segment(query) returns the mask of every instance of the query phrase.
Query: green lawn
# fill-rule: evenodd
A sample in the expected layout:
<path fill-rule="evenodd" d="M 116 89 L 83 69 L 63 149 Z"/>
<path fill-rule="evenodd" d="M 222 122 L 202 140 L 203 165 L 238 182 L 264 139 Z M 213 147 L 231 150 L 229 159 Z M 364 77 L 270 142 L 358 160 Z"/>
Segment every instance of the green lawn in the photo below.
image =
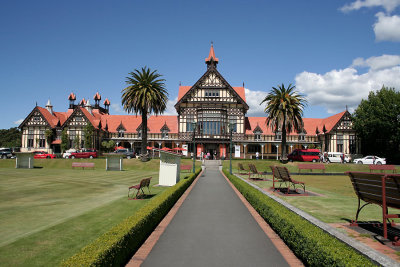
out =
<path fill-rule="evenodd" d="M 76 253 L 83 247 L 146 204 L 149 200 L 127 200 L 128 186 L 136 184 L 143 178 L 152 176 L 152 186 L 158 183 L 159 160 L 153 160 L 143 163 L 136 159 L 124 160 L 124 171 L 105 171 L 105 159 L 81 160 L 74 161 L 94 161 L 97 167 L 93 170 L 70 169 L 72 160 L 58 159 L 35 160 L 35 169 L 14 169 L 15 160 L 0 160 L 0 265 L 9 266 L 51 266 L 58 265 L 62 259 L 66 259 Z M 166 188 L 160 187 L 151 187 L 151 194 L 158 194 Z"/>
<path fill-rule="evenodd" d="M 349 177 L 345 175 L 330 176 L 318 175 L 293 175 L 292 178 L 296 180 L 305 182 L 306 189 L 322 195 L 323 196 L 301 196 L 297 197 L 289 196 L 280 196 L 285 201 L 299 208 L 321 220 L 328 223 L 340 222 L 344 222 L 355 219 L 355 216 L 358 204 L 358 199 L 355 194 Z M 346 164 L 332 164 L 326 164 L 326 172 L 343 173 L 347 171 L 370 171 L 367 165 Z M 376 205 L 368 205 L 360 212 L 359 220 L 373 220 L 382 221 L 382 211 L 380 207 Z M 232 165 L 233 167 L 233 173 L 237 173 L 237 163 L 241 162 L 246 168 L 248 163 L 255 163 L 259 171 L 266 171 L 271 172 L 269 165 L 281 165 L 276 161 L 267 160 L 239 161 L 235 160 Z M 251 182 L 262 188 L 272 188 L 272 182 L 268 181 L 253 181 Z M 297 162 L 285 164 L 291 172 L 297 172 Z M 229 169 L 229 161 L 225 161 L 223 166 Z M 273 178 L 269 174 L 267 178 Z M 244 179 L 248 176 L 242 176 Z M 320 172 L 318 170 L 313 172 Z"/>

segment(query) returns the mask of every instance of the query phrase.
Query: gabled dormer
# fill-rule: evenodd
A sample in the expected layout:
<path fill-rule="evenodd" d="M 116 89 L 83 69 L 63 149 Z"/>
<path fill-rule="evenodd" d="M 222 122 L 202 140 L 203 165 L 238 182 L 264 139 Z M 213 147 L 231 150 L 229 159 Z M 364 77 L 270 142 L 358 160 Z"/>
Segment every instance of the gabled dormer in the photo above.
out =
<path fill-rule="evenodd" d="M 161 134 L 163 139 L 165 139 L 169 138 L 169 135 L 170 129 L 166 123 L 166 121 L 163 126 L 160 130 Z"/>
<path fill-rule="evenodd" d="M 117 130 L 118 134 L 118 137 L 123 138 L 124 136 L 124 132 L 125 134 L 126 129 L 122 122 L 123 121 L 121 121 L 119 126 L 118 126 L 116 130 Z"/>
<path fill-rule="evenodd" d="M 257 123 L 257 125 L 253 131 L 254 135 L 254 140 L 258 141 L 262 139 L 262 137 L 261 137 L 263 132 L 260 126 Z"/>

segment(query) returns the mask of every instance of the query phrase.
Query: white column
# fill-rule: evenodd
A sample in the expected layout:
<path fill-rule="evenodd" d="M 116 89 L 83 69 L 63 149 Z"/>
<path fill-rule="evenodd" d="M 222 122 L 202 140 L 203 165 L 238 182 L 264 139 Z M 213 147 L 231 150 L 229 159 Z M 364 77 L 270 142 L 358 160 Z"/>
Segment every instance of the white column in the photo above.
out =
<path fill-rule="evenodd" d="M 246 159 L 246 148 L 247 144 L 243 144 L 244 148 L 244 159 Z"/>
<path fill-rule="evenodd" d="M 276 145 L 277 151 L 276 160 L 278 160 L 279 146 L 280 145 Z"/>
<path fill-rule="evenodd" d="M 290 152 L 291 154 L 293 146 L 294 145 L 290 145 L 290 150 L 291 148 Z"/>
<path fill-rule="evenodd" d="M 261 144 L 262 149 L 261 150 L 262 154 L 262 158 L 263 160 L 263 156 L 264 146 L 265 144 Z"/>

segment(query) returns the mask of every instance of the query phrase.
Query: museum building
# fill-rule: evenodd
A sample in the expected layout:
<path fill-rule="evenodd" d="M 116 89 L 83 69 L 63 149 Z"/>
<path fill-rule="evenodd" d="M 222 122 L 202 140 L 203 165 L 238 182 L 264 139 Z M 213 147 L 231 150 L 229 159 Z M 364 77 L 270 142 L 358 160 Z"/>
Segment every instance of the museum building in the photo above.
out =
<path fill-rule="evenodd" d="M 175 106 L 178 115 L 161 115 L 149 117 L 147 130 L 148 136 L 148 146 L 158 148 L 184 148 L 183 154 L 193 153 L 193 140 L 196 145 L 195 150 L 198 157 L 208 153 L 217 158 L 225 158 L 229 156 L 228 150 L 231 138 L 230 129 L 232 129 L 233 155 L 238 158 L 253 158 L 257 151 L 262 158 L 275 158 L 281 152 L 281 131 L 274 131 L 266 125 L 266 117 L 249 117 L 245 115 L 249 109 L 246 99 L 244 86 L 238 87 L 232 87 L 217 70 L 219 60 L 215 55 L 213 46 L 211 46 L 209 55 L 205 60 L 207 68 L 204 74 L 191 86 L 179 86 L 178 100 Z M 140 115 L 110 115 L 110 102 L 107 98 L 100 107 L 101 95 L 97 92 L 93 98 L 95 105 L 91 105 L 89 100 L 83 99 L 76 105 L 76 96 L 73 92 L 68 96 L 69 106 L 67 112 L 55 112 L 49 100 L 45 107 L 36 106 L 19 126 L 22 131 L 22 146 L 21 151 L 28 151 L 43 150 L 57 153 L 61 152 L 61 134 L 64 129 L 68 134 L 70 147 L 83 146 L 85 125 L 91 124 L 94 128 L 92 140 L 94 149 L 101 149 L 101 141 L 114 140 L 118 146 L 135 149 L 140 152 L 142 127 Z M 320 119 L 308 118 L 303 118 L 304 128 L 299 132 L 292 132 L 287 135 L 288 153 L 297 148 L 305 148 L 318 147 L 323 151 L 338 152 L 349 154 L 359 154 L 360 146 L 353 128 L 350 114 L 347 110 L 329 117 Z M 50 140 L 44 136 L 48 129 L 53 133 Z M 79 139 L 81 144 L 74 144 Z M 266 97 L 260 95 L 260 100 Z"/>

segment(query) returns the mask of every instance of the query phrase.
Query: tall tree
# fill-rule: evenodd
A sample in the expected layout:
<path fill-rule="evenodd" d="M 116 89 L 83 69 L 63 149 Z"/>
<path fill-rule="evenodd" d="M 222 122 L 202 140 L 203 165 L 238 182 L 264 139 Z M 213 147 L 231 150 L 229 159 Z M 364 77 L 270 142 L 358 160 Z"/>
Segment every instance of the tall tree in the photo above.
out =
<path fill-rule="evenodd" d="M 149 68 L 145 67 L 140 70 L 136 69 L 132 72 L 129 73 L 130 77 L 126 77 L 126 83 L 130 85 L 122 90 L 122 103 L 124 110 L 129 113 L 133 112 L 142 116 L 142 126 L 141 160 L 145 161 L 149 160 L 149 156 L 147 152 L 147 116 L 152 113 L 156 114 L 161 114 L 165 111 L 168 98 L 168 93 L 165 88 L 165 80 L 161 78 L 162 75 L 158 74 L 156 70 L 152 72 Z"/>
<path fill-rule="evenodd" d="M 357 135 L 361 140 L 361 149 L 363 154 L 370 154 L 387 157 L 390 162 L 399 163 L 400 161 L 400 92 L 398 92 L 393 88 L 383 87 L 381 89 L 375 92 L 370 92 L 366 100 L 363 99 L 353 114 L 353 126 L 357 133 Z"/>
<path fill-rule="evenodd" d="M 62 152 L 65 152 L 69 147 L 69 136 L 67 132 L 67 129 L 64 129 L 61 134 L 61 148 Z"/>
<path fill-rule="evenodd" d="M 91 123 L 89 123 L 85 126 L 84 131 L 84 147 L 87 149 L 92 148 L 94 147 L 93 142 L 93 138 L 94 128 Z"/>
<path fill-rule="evenodd" d="M 286 141 L 287 135 L 294 130 L 297 131 L 301 131 L 303 127 L 303 122 L 302 118 L 303 114 L 303 110 L 307 102 L 304 97 L 295 91 L 295 87 L 290 84 L 286 89 L 283 83 L 278 88 L 272 87 L 272 89 L 260 104 L 266 103 L 264 111 L 267 115 L 266 124 L 275 132 L 282 131 L 281 146 L 281 158 L 283 161 L 287 160 L 287 154 Z"/>
<path fill-rule="evenodd" d="M 0 147 L 21 147 L 22 135 L 21 131 L 16 127 L 12 127 L 14 128 L 6 129 L 0 129 Z"/>

